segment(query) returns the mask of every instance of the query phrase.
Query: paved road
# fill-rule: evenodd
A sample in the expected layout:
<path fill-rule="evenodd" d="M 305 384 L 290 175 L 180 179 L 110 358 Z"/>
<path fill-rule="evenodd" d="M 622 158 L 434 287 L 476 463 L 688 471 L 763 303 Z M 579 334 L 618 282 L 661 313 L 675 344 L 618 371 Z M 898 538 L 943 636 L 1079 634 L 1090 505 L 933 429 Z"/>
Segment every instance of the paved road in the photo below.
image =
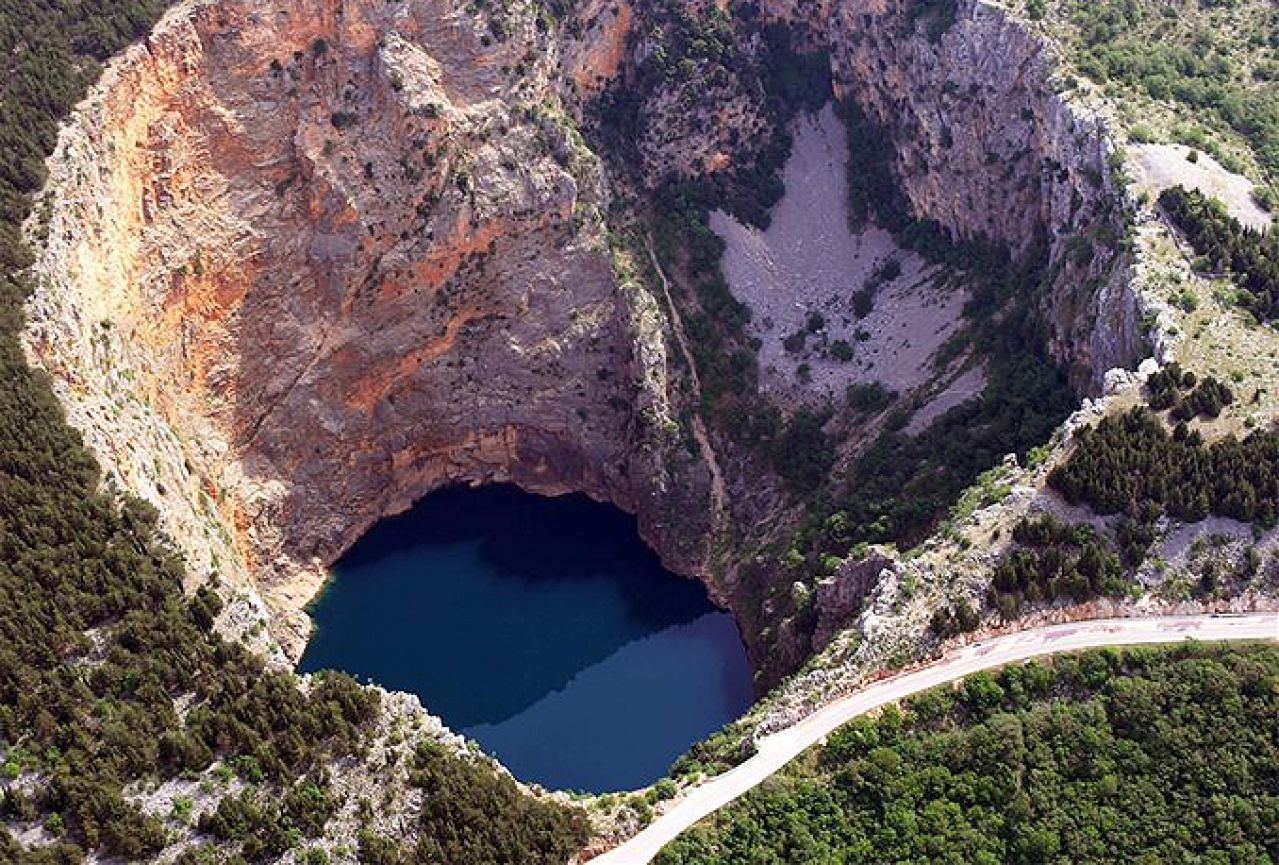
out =
<path fill-rule="evenodd" d="M 696 787 L 639 834 L 617 848 L 590 861 L 594 865 L 645 865 L 660 849 L 694 823 L 739 797 L 852 718 L 942 683 L 953 681 L 975 672 L 1053 653 L 1105 646 L 1164 643 L 1192 639 L 1208 641 L 1227 640 L 1279 640 L 1279 613 L 1235 616 L 1186 616 L 1096 620 L 1041 627 L 976 643 L 956 651 L 929 667 L 879 682 L 822 708 L 792 726 L 759 740 L 757 753 L 739 766 Z"/>

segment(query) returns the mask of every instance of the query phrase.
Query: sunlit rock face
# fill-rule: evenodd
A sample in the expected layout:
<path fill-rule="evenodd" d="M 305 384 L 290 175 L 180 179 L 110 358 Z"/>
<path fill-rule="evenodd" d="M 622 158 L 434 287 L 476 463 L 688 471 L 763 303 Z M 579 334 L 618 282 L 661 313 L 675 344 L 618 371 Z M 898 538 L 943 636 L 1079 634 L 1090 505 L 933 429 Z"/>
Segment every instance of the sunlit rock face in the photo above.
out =
<path fill-rule="evenodd" d="M 1001 8 L 986 3 L 960 0 L 950 20 L 939 4 L 924 7 L 912 0 L 847 0 L 809 4 L 785 0 L 764 2 L 767 15 L 804 25 L 830 50 L 837 94 L 855 100 L 893 140 L 895 173 L 914 215 L 935 221 L 958 237 L 993 242 L 1019 257 L 1046 256 L 1047 287 L 1041 304 L 1049 323 L 1051 348 L 1081 391 L 1099 392 L 1107 369 L 1133 365 L 1139 357 L 1141 337 L 1136 299 L 1128 284 L 1128 257 L 1114 251 L 1124 232 L 1121 189 L 1109 165 L 1113 147 L 1101 122 L 1083 99 L 1058 95 L 1067 85 L 1055 79 L 1052 47 Z"/>
<path fill-rule="evenodd" d="M 560 99 L 561 78 L 590 90 L 618 64 L 630 13 L 594 11 L 580 41 L 557 45 L 530 11 L 507 14 L 499 28 L 445 2 L 222 1 L 179 6 L 146 41 L 115 63 L 64 137 L 52 165 L 55 200 L 28 339 L 34 358 L 53 372 L 71 415 L 123 484 L 160 505 L 167 528 L 198 569 L 256 585 L 274 609 L 293 614 L 315 592 L 326 566 L 379 517 L 444 484 L 508 479 L 542 493 L 581 490 L 639 513 L 643 531 L 674 566 L 690 572 L 700 565 L 704 477 L 692 458 L 667 457 L 672 442 L 662 315 L 649 295 L 616 279 L 601 220 L 608 195 L 600 165 L 566 121 Z M 293 615 L 289 641 L 295 650 L 306 619 Z"/>
<path fill-rule="evenodd" d="M 275 636 L 295 658 L 310 626 L 302 612 L 332 562 L 381 516 L 447 484 L 510 481 L 537 492 L 581 491 L 637 514 L 641 533 L 674 571 L 703 578 L 715 600 L 733 608 L 765 685 L 798 667 L 811 652 L 812 625 L 779 622 L 760 591 L 793 581 L 775 562 L 804 516 L 804 502 L 734 442 L 712 430 L 728 500 L 716 509 L 705 451 L 688 426 L 698 403 L 656 278 L 640 286 L 646 256 L 610 241 L 604 218 L 615 198 L 633 201 L 660 178 L 730 170 L 751 161 L 770 123 L 762 93 L 731 77 L 659 90 L 643 108 L 655 118 L 637 145 L 638 179 L 613 177 L 578 134 L 591 99 L 659 46 L 645 30 L 645 4 L 590 0 L 557 21 L 533 2 L 480 9 L 452 0 L 206 0 L 178 4 L 147 39 L 117 59 L 63 132 L 54 160 L 26 344 L 116 484 L 153 502 L 196 581 L 212 574 L 265 600 Z M 1046 46 L 998 9 L 961 1 L 954 22 L 936 34 L 897 0 L 765 1 L 761 19 L 792 22 L 803 48 L 829 51 L 837 96 L 857 101 L 894 141 L 896 174 L 914 212 L 965 238 L 988 238 L 1023 256 L 1046 249 L 1048 285 L 1041 301 L 1053 350 L 1084 392 L 1136 353 L 1138 320 L 1122 257 L 1108 243 L 1122 226 L 1101 126 L 1055 93 Z M 826 634 L 856 614 L 859 593 L 845 593 L 837 614 L 813 611 Z"/>

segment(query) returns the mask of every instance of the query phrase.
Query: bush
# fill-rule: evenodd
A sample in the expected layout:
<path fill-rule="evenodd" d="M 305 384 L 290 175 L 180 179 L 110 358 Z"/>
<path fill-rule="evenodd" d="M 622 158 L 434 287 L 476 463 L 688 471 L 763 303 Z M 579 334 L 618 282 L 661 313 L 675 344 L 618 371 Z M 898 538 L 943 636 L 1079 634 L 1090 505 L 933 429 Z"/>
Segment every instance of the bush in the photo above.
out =
<path fill-rule="evenodd" d="M 829 414 L 819 414 L 807 409 L 801 409 L 789 419 L 783 431 L 774 443 L 772 456 L 774 465 L 778 473 L 792 489 L 802 492 L 812 492 L 823 484 L 835 458 L 834 444 L 823 431 L 823 427 L 829 419 Z"/>
<path fill-rule="evenodd" d="M 1241 72 L 1241 54 L 1261 54 L 1263 43 L 1249 40 L 1229 19 L 1204 17 L 1203 12 L 1221 4 L 1206 3 L 1189 6 L 1180 14 L 1171 6 L 1146 0 L 1063 0 L 1061 7 L 1071 26 L 1077 64 L 1082 72 L 1099 83 L 1118 82 L 1145 93 L 1152 99 L 1179 104 L 1183 115 L 1192 117 L 1212 128 L 1228 128 L 1248 142 L 1268 178 L 1279 176 L 1279 96 L 1272 81 L 1251 81 Z M 1179 136 L 1186 145 L 1212 153 L 1208 137 L 1201 132 L 1192 137 Z M 1272 12 L 1262 25 L 1273 30 L 1276 22 Z M 1185 26 L 1177 27 L 1178 19 L 1185 19 Z"/>
<path fill-rule="evenodd" d="M 1151 143 L 1156 140 L 1156 136 L 1153 130 L 1147 125 L 1143 123 L 1135 123 L 1129 129 L 1128 137 L 1130 141 L 1134 143 Z"/>
<path fill-rule="evenodd" d="M 885 409 L 895 401 L 898 395 L 895 391 L 890 390 L 879 381 L 869 383 L 854 383 L 847 386 L 846 393 L 846 398 L 850 407 L 859 412 L 869 414 L 877 413 Z"/>
<path fill-rule="evenodd" d="M 1258 185 L 1253 188 L 1251 196 L 1255 203 L 1262 209 L 1272 214 L 1279 209 L 1279 194 L 1273 186 Z"/>
<path fill-rule="evenodd" d="M 1014 528 L 1014 540 L 1020 545 L 998 563 L 994 571 L 990 601 L 1006 620 L 1019 616 L 1025 603 L 1038 604 L 1049 603 L 1065 597 L 1078 604 L 1102 596 L 1122 596 L 1129 589 L 1119 557 L 1108 549 L 1088 525 L 1067 526 L 1048 515 L 1032 519 L 1024 519 Z"/>

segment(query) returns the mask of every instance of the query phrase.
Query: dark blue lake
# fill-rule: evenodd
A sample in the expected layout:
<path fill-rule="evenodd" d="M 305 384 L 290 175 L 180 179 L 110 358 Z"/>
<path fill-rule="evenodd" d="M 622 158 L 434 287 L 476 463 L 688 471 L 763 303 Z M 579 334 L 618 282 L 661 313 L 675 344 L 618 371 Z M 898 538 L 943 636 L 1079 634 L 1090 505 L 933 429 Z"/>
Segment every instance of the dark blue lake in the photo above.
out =
<path fill-rule="evenodd" d="M 702 585 L 667 572 L 637 536 L 634 518 L 581 496 L 543 498 L 509 487 L 447 490 L 427 497 L 404 515 L 381 521 L 338 562 L 329 585 L 310 610 L 317 627 L 298 670 L 339 669 L 395 690 L 414 692 L 455 731 L 478 741 L 522 780 L 556 788 L 599 792 L 636 788 L 658 779 L 687 747 L 743 713 L 752 699 L 751 674 L 735 622 L 709 602 Z"/>

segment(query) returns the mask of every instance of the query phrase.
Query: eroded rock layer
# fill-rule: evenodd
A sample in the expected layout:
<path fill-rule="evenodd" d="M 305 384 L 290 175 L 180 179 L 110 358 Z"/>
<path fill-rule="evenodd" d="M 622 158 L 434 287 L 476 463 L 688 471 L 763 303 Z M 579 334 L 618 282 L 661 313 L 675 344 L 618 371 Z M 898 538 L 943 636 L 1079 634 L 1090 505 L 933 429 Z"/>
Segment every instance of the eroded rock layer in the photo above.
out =
<path fill-rule="evenodd" d="M 915 216 L 933 220 L 959 238 L 995 243 L 1018 257 L 1047 256 L 1049 287 L 1042 306 L 1052 329 L 1052 350 L 1082 392 L 1099 390 L 1106 370 L 1136 363 L 1141 339 L 1135 294 L 1128 288 L 1128 259 L 1115 250 L 1123 231 L 1122 190 L 1110 167 L 1113 148 L 1100 121 L 1084 104 L 1061 97 L 1050 46 L 997 6 L 969 0 L 950 5 L 900 0 L 850 0 L 813 4 L 776 0 L 765 5 L 773 16 L 811 27 L 830 48 L 836 93 L 853 100 L 892 138 L 895 174 Z"/>

